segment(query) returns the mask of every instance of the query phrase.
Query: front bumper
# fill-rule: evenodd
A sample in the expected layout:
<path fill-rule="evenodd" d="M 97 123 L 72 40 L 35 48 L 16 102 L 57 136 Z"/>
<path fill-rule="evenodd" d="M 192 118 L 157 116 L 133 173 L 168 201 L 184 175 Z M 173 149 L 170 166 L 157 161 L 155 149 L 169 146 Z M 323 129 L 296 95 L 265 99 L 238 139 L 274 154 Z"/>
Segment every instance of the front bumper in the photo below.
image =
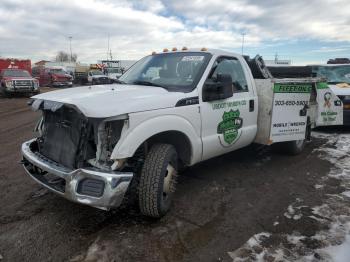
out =
<path fill-rule="evenodd" d="M 25 170 L 30 177 L 48 189 L 72 201 L 102 209 L 107 210 L 113 207 L 117 207 L 121 204 L 134 173 L 124 172 L 103 171 L 95 168 L 80 168 L 75 170 L 71 170 L 52 161 L 41 155 L 35 151 L 36 139 L 34 139 L 23 143 L 21 148 L 23 159 L 22 163 Z"/>
<path fill-rule="evenodd" d="M 71 81 L 61 81 L 63 82 L 59 81 L 56 81 L 51 84 L 55 87 L 64 86 L 72 86 L 73 84 L 73 82 Z"/>
<path fill-rule="evenodd" d="M 4 91 L 9 94 L 24 93 L 39 93 L 39 89 L 35 89 L 31 87 L 27 88 L 5 88 Z"/>
<path fill-rule="evenodd" d="M 110 84 L 111 82 L 109 78 L 97 78 L 93 80 L 95 81 L 94 82 L 97 84 Z"/>

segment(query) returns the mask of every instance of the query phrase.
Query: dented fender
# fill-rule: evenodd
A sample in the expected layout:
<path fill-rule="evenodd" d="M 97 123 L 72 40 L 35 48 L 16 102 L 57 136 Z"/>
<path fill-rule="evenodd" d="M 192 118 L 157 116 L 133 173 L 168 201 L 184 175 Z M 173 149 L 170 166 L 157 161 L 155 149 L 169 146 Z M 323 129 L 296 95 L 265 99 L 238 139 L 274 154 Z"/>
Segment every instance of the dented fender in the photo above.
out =
<path fill-rule="evenodd" d="M 181 116 L 175 115 L 161 115 L 146 120 L 138 124 L 134 123 L 138 121 L 131 116 L 128 123 L 124 126 L 120 140 L 115 146 L 111 155 L 111 159 L 117 160 L 132 157 L 140 145 L 153 136 L 168 131 L 177 131 L 186 135 L 191 145 L 191 158 L 190 165 L 194 164 L 200 161 L 202 156 L 202 142 L 199 134 L 196 133 L 196 129 L 188 120 Z"/>

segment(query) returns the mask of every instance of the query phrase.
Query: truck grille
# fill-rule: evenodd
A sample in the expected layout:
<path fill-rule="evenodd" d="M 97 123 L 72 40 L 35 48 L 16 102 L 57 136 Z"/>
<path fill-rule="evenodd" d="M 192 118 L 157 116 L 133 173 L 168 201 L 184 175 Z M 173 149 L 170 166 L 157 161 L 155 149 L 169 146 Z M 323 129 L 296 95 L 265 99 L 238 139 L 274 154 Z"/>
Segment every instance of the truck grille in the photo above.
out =
<path fill-rule="evenodd" d="M 14 82 L 14 87 L 18 89 L 32 89 L 33 85 L 33 82 L 30 80 L 16 80 L 12 81 Z"/>
<path fill-rule="evenodd" d="M 63 107 L 54 112 L 48 110 L 44 110 L 44 129 L 43 136 L 38 141 L 40 154 L 68 168 L 75 168 L 79 159 L 80 152 L 82 145 L 82 135 L 87 123 L 83 116 L 73 109 L 65 107 Z"/>

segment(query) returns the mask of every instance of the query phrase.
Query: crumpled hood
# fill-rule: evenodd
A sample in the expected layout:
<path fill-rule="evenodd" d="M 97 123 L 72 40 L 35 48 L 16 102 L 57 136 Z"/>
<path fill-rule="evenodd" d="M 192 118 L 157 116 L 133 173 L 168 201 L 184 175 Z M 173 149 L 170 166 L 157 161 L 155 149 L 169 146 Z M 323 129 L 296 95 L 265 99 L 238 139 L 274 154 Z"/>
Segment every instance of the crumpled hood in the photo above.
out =
<path fill-rule="evenodd" d="M 184 98 L 184 94 L 177 92 L 169 92 L 163 88 L 150 86 L 128 85 L 121 85 L 117 84 L 113 85 L 103 85 L 85 86 L 49 92 L 37 95 L 31 98 L 59 102 L 76 106 L 86 117 L 105 118 L 130 113 L 165 108 L 174 107 L 178 100 Z"/>
<path fill-rule="evenodd" d="M 335 94 L 338 96 L 341 96 L 350 95 L 350 85 L 345 83 L 343 84 L 328 84 L 329 87 L 333 92 Z"/>

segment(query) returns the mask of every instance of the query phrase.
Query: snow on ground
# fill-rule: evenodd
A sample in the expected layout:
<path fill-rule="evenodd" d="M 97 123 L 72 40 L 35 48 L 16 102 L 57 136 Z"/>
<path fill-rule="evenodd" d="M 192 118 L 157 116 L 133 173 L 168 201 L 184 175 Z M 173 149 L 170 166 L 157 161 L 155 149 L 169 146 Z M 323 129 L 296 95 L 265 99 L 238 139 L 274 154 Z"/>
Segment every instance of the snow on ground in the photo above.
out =
<path fill-rule="evenodd" d="M 315 185 L 315 189 L 319 190 L 323 189 L 328 178 L 335 178 L 341 180 L 341 186 L 346 190 L 339 194 L 332 194 L 326 195 L 322 205 L 311 208 L 301 205 L 302 200 L 298 199 L 287 207 L 283 217 L 288 220 L 298 220 L 307 222 L 306 219 L 311 220 L 320 225 L 320 228 L 326 228 L 311 236 L 304 236 L 295 230 L 292 234 L 266 232 L 257 234 L 251 237 L 243 246 L 236 250 L 228 253 L 234 262 L 247 261 L 289 261 L 312 262 L 317 261 L 346 262 L 350 262 L 350 134 L 329 134 L 314 132 L 312 136 L 322 139 L 327 139 L 327 142 L 321 147 L 313 151 L 318 154 L 320 158 L 328 161 L 334 165 L 328 176 L 323 178 Z M 273 225 L 278 226 L 279 222 L 274 221 Z"/>

